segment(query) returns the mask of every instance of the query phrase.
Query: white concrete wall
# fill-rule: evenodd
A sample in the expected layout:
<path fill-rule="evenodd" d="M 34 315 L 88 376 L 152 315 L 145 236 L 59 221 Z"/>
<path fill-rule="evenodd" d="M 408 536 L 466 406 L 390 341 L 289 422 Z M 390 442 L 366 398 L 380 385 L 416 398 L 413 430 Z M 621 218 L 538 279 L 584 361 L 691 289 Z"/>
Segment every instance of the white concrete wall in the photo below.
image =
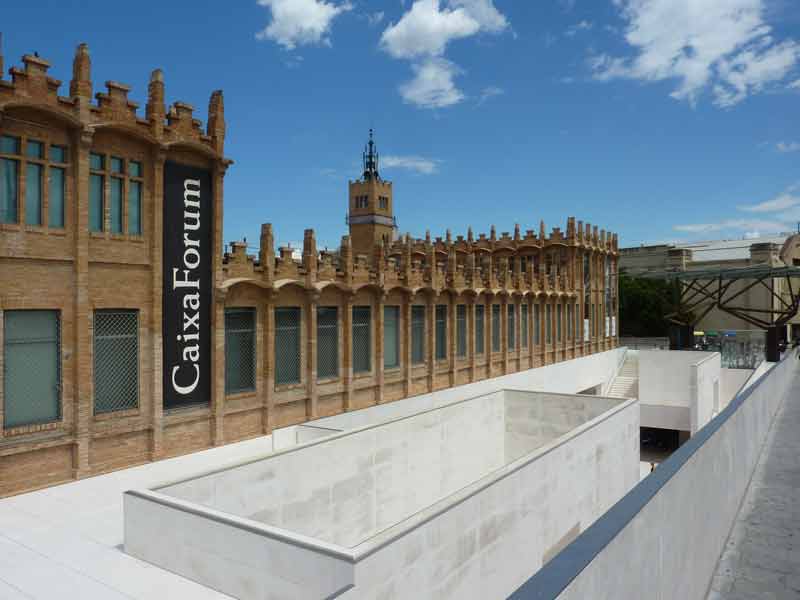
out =
<path fill-rule="evenodd" d="M 341 434 L 250 463 L 149 492 L 130 492 L 125 496 L 126 552 L 240 598 L 327 598 L 352 584 L 357 587 L 341 596 L 348 599 L 386 598 L 393 590 L 396 598 L 426 598 L 480 599 L 506 596 L 529 574 L 530 564 L 542 564 L 584 529 L 638 481 L 639 402 L 510 391 L 507 421 L 505 393 L 500 392 L 370 428 Z M 505 455 L 507 422 L 518 433 L 538 415 L 546 415 L 547 424 L 532 440 L 517 440 L 517 448 L 536 445 L 572 424 L 577 425 L 565 435 L 510 463 Z M 291 531 L 238 516 L 274 503 L 297 531 Z M 356 545 L 350 548 L 326 541 L 325 526 L 341 528 L 339 542 Z M 326 477 L 333 483 L 324 491 L 315 486 Z M 534 410 L 525 410 L 524 398 L 541 405 Z M 393 516 L 379 523 L 380 512 Z M 378 510 L 368 519 L 369 505 Z M 443 475 L 436 462 L 447 466 Z M 306 490 L 300 498 L 294 488 Z M 408 500 L 416 502 L 410 514 Z M 342 502 L 330 503 L 337 495 Z"/>
<path fill-rule="evenodd" d="M 558 394 L 537 394 L 534 402 L 529 392 L 505 390 L 505 405 L 506 419 L 505 432 L 505 461 L 510 462 L 568 433 L 620 403 L 619 399 L 612 399 L 593 396 L 576 396 L 568 397 Z"/>
<path fill-rule="evenodd" d="M 682 351 L 639 350 L 639 397 L 641 404 L 689 407 L 689 390 L 691 385 L 690 370 L 691 366 L 709 357 L 710 353 L 704 352 Z"/>
<path fill-rule="evenodd" d="M 161 488 L 159 493 L 208 506 L 222 512 L 250 519 L 345 547 L 351 547 L 504 465 L 504 434 L 505 424 L 503 391 L 492 394 L 328 439 L 221 472 Z"/>
<path fill-rule="evenodd" d="M 124 498 L 125 553 L 178 574 L 235 598 L 269 600 L 318 600 L 349 588 L 354 580 L 354 564 L 345 557 L 277 539 L 251 528 L 235 517 L 219 514 L 212 518 L 138 496 L 135 492 L 126 492 Z M 154 590 L 154 597 L 163 597 Z"/>
<path fill-rule="evenodd" d="M 724 409 L 744 385 L 754 372 L 754 369 L 744 369 L 722 368 L 720 373 L 721 379 L 721 405 L 720 410 Z"/>
<path fill-rule="evenodd" d="M 621 598 L 678 598 L 688 600 L 704 600 L 716 565 L 746 490 L 774 416 L 798 368 L 799 362 L 794 353 L 754 384 L 751 395 L 741 394 L 710 424 L 693 438 L 608 513 L 593 534 L 578 538 L 563 554 L 533 577 L 513 596 L 514 600 L 557 596 L 561 600 L 617 600 Z"/>
<path fill-rule="evenodd" d="M 477 382 L 454 387 L 360 410 L 315 420 L 309 424 L 341 430 L 349 430 L 412 414 L 454 402 L 482 395 L 503 389 L 526 390 L 572 394 L 597 385 L 606 386 L 615 376 L 619 365 L 626 351 L 625 347 L 609 351 Z"/>
<path fill-rule="evenodd" d="M 721 398 L 721 356 L 717 353 L 682 351 L 639 350 L 639 397 L 642 409 L 641 426 L 685 430 L 694 433 L 707 423 L 713 415 L 715 406 L 715 397 Z M 721 406 L 721 399 L 716 403 Z"/>
<path fill-rule="evenodd" d="M 639 420 L 638 401 L 631 400 L 564 443 L 555 444 L 533 460 L 523 459 L 504 468 L 506 474 L 490 486 L 474 492 L 467 490 L 451 498 L 447 509 L 432 519 L 419 518 L 417 527 L 368 555 L 356 565 L 356 586 L 341 596 L 345 600 L 374 600 L 388 598 L 423 600 L 482 600 L 506 598 L 535 570 L 592 523 L 639 481 Z"/>
<path fill-rule="evenodd" d="M 721 354 L 714 353 L 690 367 L 690 394 L 691 434 L 695 433 L 709 421 L 719 411 L 721 402 Z"/>

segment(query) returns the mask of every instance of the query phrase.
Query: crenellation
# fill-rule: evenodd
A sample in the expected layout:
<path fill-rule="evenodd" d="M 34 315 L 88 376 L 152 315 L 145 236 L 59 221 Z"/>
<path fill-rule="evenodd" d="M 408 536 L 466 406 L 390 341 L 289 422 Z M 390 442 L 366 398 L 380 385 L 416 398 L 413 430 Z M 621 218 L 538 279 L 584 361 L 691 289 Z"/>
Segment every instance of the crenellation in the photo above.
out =
<path fill-rule="evenodd" d="M 498 237 L 496 225 L 476 235 L 471 225 L 463 236 L 448 228 L 442 237 L 398 235 L 393 209 L 392 183 L 380 178 L 375 148 L 367 146 L 363 177 L 350 182 L 348 230 L 337 249 L 319 250 L 314 229 L 304 230 L 302 251 L 288 246 L 277 248 L 272 224 L 262 223 L 256 255 L 249 254 L 246 240 L 232 242 L 223 252 L 222 194 L 228 161 L 223 154 L 226 126 L 222 91 L 209 94 L 207 126 L 203 129 L 190 104 L 165 101 L 165 74 L 158 68 L 151 72 L 143 118 L 126 85 L 111 80 L 94 98 L 88 45 L 76 47 L 68 98 L 57 98 L 58 81 L 48 76 L 49 63 L 37 57 L 25 57 L 25 69 L 12 69 L 12 81 L 0 84 L 0 126 L 9 136 L 32 137 L 30 121 L 49 134 L 41 140 L 69 148 L 69 188 L 64 200 L 69 221 L 59 235 L 41 235 L 46 223 L 33 232 L 20 223 L 0 225 L 14 234 L 0 237 L 0 256 L 14 273 L 9 289 L 0 289 L 0 305 L 6 310 L 41 308 L 59 310 L 63 321 L 63 351 L 73 362 L 65 369 L 59 422 L 0 434 L 8 451 L 23 455 L 35 449 L 44 435 L 60 435 L 69 454 L 70 472 L 62 480 L 232 442 L 311 418 L 323 401 L 331 414 L 429 391 L 468 380 L 474 381 L 613 348 L 618 340 L 596 325 L 589 337 L 507 348 L 508 331 L 502 331 L 501 352 L 493 348 L 494 308 L 528 303 L 530 325 L 536 313 L 541 326 L 559 302 L 585 314 L 603 315 L 601 264 L 609 255 L 616 269 L 617 235 L 568 218 L 565 230 L 556 226 L 548 237 L 544 222 L 525 231 L 520 223 Z M 191 427 L 167 412 L 162 379 L 164 242 L 165 168 L 172 163 L 207 171 L 212 182 L 213 242 L 209 244 L 212 290 L 212 388 L 208 406 L 189 408 Z M 100 420 L 93 414 L 91 321 L 94 307 L 136 309 L 139 318 L 141 385 L 136 414 L 104 415 Z M 91 171 L 142 182 L 141 231 L 127 231 L 131 216 L 126 214 L 121 231 L 110 232 L 111 213 L 106 208 L 100 226 L 89 228 L 86 203 Z M 228 397 L 225 386 L 227 313 L 228 309 L 253 309 L 255 388 Z M 300 308 L 299 382 L 276 384 L 276 311 L 278 307 Z M 317 338 L 314 306 L 338 309 L 339 380 L 315 382 Z M 383 374 L 383 306 L 400 308 L 401 370 L 407 373 L 404 389 Z M 353 308 L 370 308 L 370 372 L 353 373 Z M 467 358 L 455 360 L 456 318 L 466 307 L 469 336 L 474 334 L 478 305 L 483 309 L 485 353 L 476 353 L 474 338 L 467 345 Z M 91 437 L 101 422 L 105 438 L 114 444 L 117 427 L 142 438 L 142 452 L 117 451 L 112 462 Z M 424 306 L 425 360 L 409 365 L 412 306 Z M 449 360 L 437 359 L 434 320 L 440 306 L 446 307 L 446 343 Z M 583 259 L 591 270 L 591 295 L 583 287 Z M 510 321 L 503 312 L 501 328 Z M 102 157 L 90 166 L 93 153 Z"/>

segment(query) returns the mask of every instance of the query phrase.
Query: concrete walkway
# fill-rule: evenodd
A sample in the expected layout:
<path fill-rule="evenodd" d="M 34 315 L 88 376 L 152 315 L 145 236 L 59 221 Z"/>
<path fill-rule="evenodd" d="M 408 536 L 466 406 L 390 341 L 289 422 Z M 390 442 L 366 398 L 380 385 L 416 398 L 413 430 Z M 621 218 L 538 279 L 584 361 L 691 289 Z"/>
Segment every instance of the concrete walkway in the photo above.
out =
<path fill-rule="evenodd" d="M 707 600 L 767 600 L 800 599 L 800 374 L 797 374 L 782 405 L 777 414 L 743 503 L 718 566 Z"/>
<path fill-rule="evenodd" d="M 148 488 L 272 453 L 271 435 L 258 438 L 122 470 L 0 500 L 0 600 L 51 600 L 55 598 L 89 600 L 145 600 L 162 599 L 221 600 L 229 597 L 180 576 L 138 560 L 123 552 L 123 516 L 122 495 L 127 489 Z"/>

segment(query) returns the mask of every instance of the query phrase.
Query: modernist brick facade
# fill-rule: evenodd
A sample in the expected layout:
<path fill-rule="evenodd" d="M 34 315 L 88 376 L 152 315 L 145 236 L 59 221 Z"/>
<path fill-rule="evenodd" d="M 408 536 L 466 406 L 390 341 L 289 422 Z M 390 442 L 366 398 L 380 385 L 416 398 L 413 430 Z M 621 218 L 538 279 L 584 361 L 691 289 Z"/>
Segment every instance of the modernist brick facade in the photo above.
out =
<path fill-rule="evenodd" d="M 8 314 L 34 309 L 57 311 L 60 323 L 58 419 L 32 425 L 6 427 L 4 385 L 0 393 L 0 496 L 256 436 L 286 425 L 609 349 L 616 346 L 616 283 L 617 237 L 569 218 L 565 230 L 496 234 L 430 240 L 394 237 L 391 184 L 375 175 L 350 183 L 351 230 L 337 253 L 318 252 L 312 230 L 306 230 L 302 261 L 295 261 L 289 248 L 274 250 L 271 225 L 263 225 L 258 257 L 247 256 L 245 243 L 233 243 L 231 253 L 222 254 L 223 181 L 229 162 L 223 155 L 225 127 L 221 92 L 212 93 L 206 132 L 192 116 L 192 107 L 176 101 L 167 111 L 161 72 L 152 73 L 145 118 L 138 116 L 124 85 L 111 81 L 93 104 L 88 50 L 81 45 L 76 52 L 69 97 L 58 96 L 59 82 L 47 76 L 48 64 L 36 56 L 23 57 L 24 69 L 11 68 L 12 81 L 0 80 L 0 135 L 21 141 L 19 154 L 0 154 L 20 164 L 17 213 L 14 222 L 0 224 L 0 324 Z M 214 213 L 213 241 L 212 388 L 207 405 L 165 410 L 162 389 L 162 237 L 163 173 L 166 160 L 199 167 L 212 172 Z M 95 388 L 94 314 L 103 309 L 138 310 L 138 402 L 123 410 L 97 411 Z M 64 227 L 50 223 L 47 185 L 41 195 L 42 215 L 37 224 L 27 224 L 24 166 L 39 159 L 24 156 L 27 140 L 67 149 L 67 160 L 54 167 L 45 152 L 42 169 L 64 168 Z M 251 386 L 226 393 L 226 311 L 246 307 L 253 316 Z M 102 231 L 91 231 L 91 174 L 104 175 L 105 194 L 119 164 L 127 165 L 124 193 L 141 183 L 141 227 L 136 232 L 136 209 L 124 205 L 121 214 L 104 204 Z M 334 371 L 319 379 L 318 308 L 337 307 Z M 282 308 L 299 308 L 298 348 L 276 349 L 276 318 Z M 353 369 L 354 347 L 366 338 L 352 336 L 354 308 L 359 316 L 369 314 L 367 368 Z M 396 359 L 386 368 L 385 313 L 396 319 Z M 286 360 L 287 352 L 298 361 L 290 381 L 276 375 L 276 363 Z M 6 379 L 3 333 L 0 326 L 0 371 Z M 107 157 L 100 172 L 94 154 Z M 412 314 L 420 319 L 416 335 L 412 330 Z M 485 351 L 479 353 L 475 341 L 483 338 Z M 475 331 L 482 311 L 482 335 Z M 360 221 L 353 216 L 384 218 Z"/>

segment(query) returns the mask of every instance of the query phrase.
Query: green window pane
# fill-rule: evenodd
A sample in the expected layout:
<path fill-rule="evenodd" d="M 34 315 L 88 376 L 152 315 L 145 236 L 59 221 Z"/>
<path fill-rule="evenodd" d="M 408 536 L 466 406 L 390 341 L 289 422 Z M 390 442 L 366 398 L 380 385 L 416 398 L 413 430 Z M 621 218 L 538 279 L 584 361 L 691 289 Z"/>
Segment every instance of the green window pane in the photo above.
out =
<path fill-rule="evenodd" d="M 521 348 L 528 348 L 528 304 L 526 303 L 521 305 Z"/>
<path fill-rule="evenodd" d="M 492 352 L 499 352 L 501 348 L 501 308 L 499 304 L 492 304 L 492 321 L 491 325 L 492 333 Z"/>
<path fill-rule="evenodd" d="M 90 195 L 89 220 L 90 230 L 96 232 L 103 231 L 104 225 L 104 207 L 103 203 L 104 181 L 104 176 L 91 174 L 90 177 L 90 187 L 89 191 Z"/>
<path fill-rule="evenodd" d="M 122 209 L 123 187 L 123 180 L 121 179 L 112 177 L 110 181 L 111 182 L 110 191 L 110 225 L 112 233 L 122 233 Z"/>
<path fill-rule="evenodd" d="M 457 305 L 456 320 L 456 335 L 457 357 L 465 357 L 467 354 L 467 309 L 466 305 L 461 304 Z"/>
<path fill-rule="evenodd" d="M 256 341 L 256 311 L 252 308 L 233 308 L 225 310 L 225 390 L 228 394 L 255 390 Z"/>
<path fill-rule="evenodd" d="M 556 321 L 557 341 L 560 342 L 562 341 L 562 305 L 558 303 L 557 307 L 556 317 Z"/>
<path fill-rule="evenodd" d="M 7 136 L 0 136 L 0 153 L 7 154 L 15 154 L 15 155 L 20 153 L 20 142 L 19 138 L 15 137 Z"/>
<path fill-rule="evenodd" d="M 516 329 L 515 308 L 514 304 L 509 304 L 507 307 L 507 328 L 508 326 L 507 338 L 508 350 L 516 350 Z"/>
<path fill-rule="evenodd" d="M 123 166 L 123 158 L 114 157 L 112 156 L 110 160 L 111 172 L 116 174 L 120 174 L 124 173 Z"/>
<path fill-rule="evenodd" d="M 320 306 L 317 310 L 317 379 L 339 377 L 339 355 L 338 332 L 338 307 L 326 307 Z"/>
<path fill-rule="evenodd" d="M 94 412 L 97 414 L 121 410 L 128 410 L 138 408 L 139 392 L 139 355 L 138 332 L 138 310 L 100 310 L 94 312 L 94 351 L 93 355 L 94 375 Z"/>
<path fill-rule="evenodd" d="M 371 306 L 354 306 L 352 312 L 352 353 L 353 373 L 359 373 L 370 372 L 372 369 L 371 356 Z"/>
<path fill-rule="evenodd" d="M 546 342 L 548 345 L 552 343 L 552 310 L 550 304 L 546 304 L 545 309 L 545 322 Z"/>
<path fill-rule="evenodd" d="M 538 345 L 540 342 L 541 333 L 540 331 L 541 327 L 540 322 L 540 308 L 538 303 L 534 305 L 533 317 L 534 333 L 534 344 Z"/>
<path fill-rule="evenodd" d="M 33 310 L 17 310 L 4 312 L 4 425 L 5 429 L 26 425 L 52 422 L 60 419 L 60 386 L 61 382 L 60 361 L 59 317 L 58 311 Z"/>
<path fill-rule="evenodd" d="M 412 321 L 411 325 L 412 329 L 412 364 L 421 364 L 425 362 L 425 333 L 426 307 L 422 305 L 412 305 L 411 317 Z"/>
<path fill-rule="evenodd" d="M 128 181 L 128 233 L 134 235 L 141 235 L 142 231 L 141 220 L 141 183 L 134 181 Z"/>
<path fill-rule="evenodd" d="M 384 368 L 389 369 L 399 367 L 400 363 L 400 339 L 399 306 L 384 306 Z"/>
<path fill-rule="evenodd" d="M 16 223 L 18 219 L 18 178 L 19 162 L 8 159 L 0 159 L 0 223 Z"/>
<path fill-rule="evenodd" d="M 27 163 L 26 168 L 25 212 L 25 223 L 29 225 L 42 225 L 42 174 L 43 166 L 38 164 L 31 163 Z"/>
<path fill-rule="evenodd" d="M 64 207 L 65 185 L 65 169 L 50 167 L 49 170 L 48 226 L 55 228 L 64 228 Z"/>
<path fill-rule="evenodd" d="M 104 170 L 104 161 L 105 157 L 103 155 L 94 153 L 90 153 L 90 168 L 96 170 Z"/>
<path fill-rule="evenodd" d="M 275 381 L 276 385 L 299 383 L 301 379 L 301 309 L 297 307 L 275 307 Z"/>
<path fill-rule="evenodd" d="M 485 333 L 485 306 L 482 304 L 478 304 L 475 308 L 476 313 L 475 316 L 475 332 L 476 348 L 475 350 L 476 354 L 483 354 L 485 350 L 485 343 L 484 339 Z"/>
<path fill-rule="evenodd" d="M 51 162 L 62 163 L 66 163 L 66 148 L 62 146 L 51 145 L 50 150 L 49 157 Z"/>
<path fill-rule="evenodd" d="M 567 305 L 567 317 L 566 321 L 567 325 L 567 340 L 572 339 L 573 324 L 573 320 L 572 305 Z"/>
<path fill-rule="evenodd" d="M 26 146 L 26 156 L 30 158 L 39 159 L 43 159 L 44 148 L 44 144 L 38 141 L 28 140 Z"/>
<path fill-rule="evenodd" d="M 447 305 L 437 305 L 435 311 L 435 344 L 436 360 L 442 360 L 447 358 Z"/>
<path fill-rule="evenodd" d="M 135 177 L 142 177 L 142 167 L 140 162 L 136 161 L 129 161 L 128 164 L 129 175 Z"/>

